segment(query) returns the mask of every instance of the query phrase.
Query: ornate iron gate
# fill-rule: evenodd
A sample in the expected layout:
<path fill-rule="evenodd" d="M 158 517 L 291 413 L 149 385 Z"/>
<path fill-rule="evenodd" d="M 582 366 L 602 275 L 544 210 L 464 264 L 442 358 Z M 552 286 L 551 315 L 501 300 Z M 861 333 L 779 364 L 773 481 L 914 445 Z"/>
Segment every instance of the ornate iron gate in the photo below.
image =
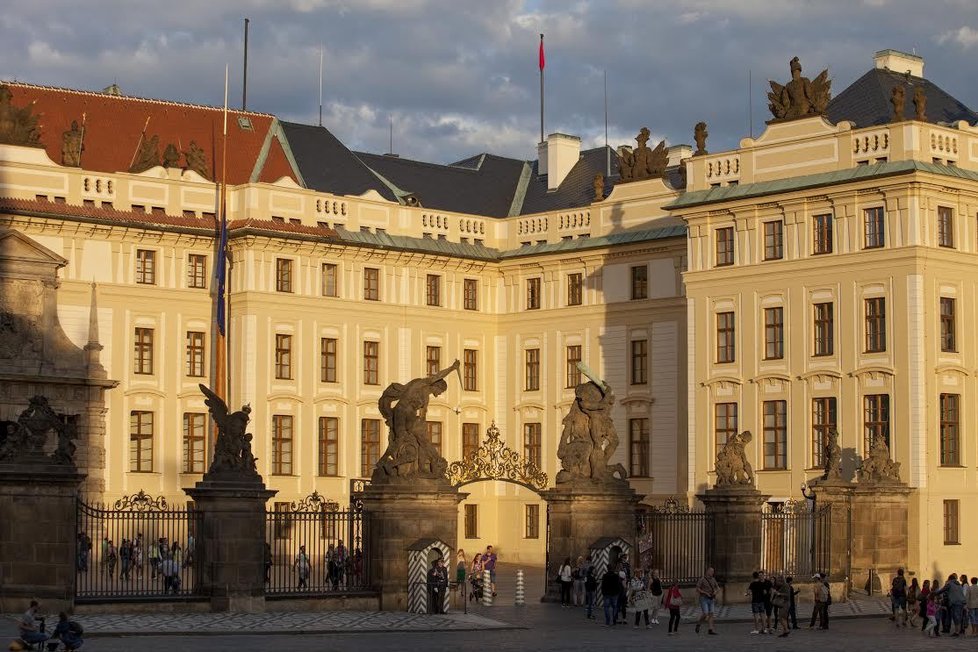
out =
<path fill-rule="evenodd" d="M 116 501 L 111 506 L 87 504 L 80 499 L 77 504 L 78 531 L 76 538 L 76 601 L 95 601 L 183 599 L 195 595 L 198 574 L 195 535 L 199 526 L 199 516 L 190 502 L 184 507 L 170 507 L 164 497 L 154 498 L 142 491 Z"/>
<path fill-rule="evenodd" d="M 637 514 L 637 542 L 639 562 L 642 567 L 659 569 L 662 582 L 677 582 L 681 584 L 694 584 L 708 566 L 715 566 L 714 518 L 712 514 L 690 511 L 686 504 L 675 498 L 671 498 L 660 508 L 656 508 Z M 716 568 L 717 573 L 721 575 L 722 569 Z"/>
<path fill-rule="evenodd" d="M 788 501 L 784 503 L 768 503 L 762 516 L 762 554 L 761 567 L 769 573 L 777 573 L 799 577 L 809 577 L 816 572 L 831 571 L 831 506 L 827 505 L 813 512 L 808 507 L 807 502 Z"/>

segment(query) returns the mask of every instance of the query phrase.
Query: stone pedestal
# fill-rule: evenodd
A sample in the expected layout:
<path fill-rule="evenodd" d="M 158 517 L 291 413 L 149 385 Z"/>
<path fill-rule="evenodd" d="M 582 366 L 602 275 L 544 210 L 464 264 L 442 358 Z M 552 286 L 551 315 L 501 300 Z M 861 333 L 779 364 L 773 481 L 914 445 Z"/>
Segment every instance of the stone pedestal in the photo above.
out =
<path fill-rule="evenodd" d="M 420 539 L 428 538 L 443 541 L 453 550 L 457 548 L 457 522 L 458 504 L 468 496 L 444 480 L 417 479 L 412 481 L 392 482 L 374 482 L 366 488 L 363 497 L 363 507 L 368 527 L 366 533 L 371 586 L 380 592 L 380 609 L 387 611 L 406 611 L 408 607 L 408 591 L 409 577 L 408 566 L 409 548 Z"/>
<path fill-rule="evenodd" d="M 762 506 L 770 497 L 751 487 L 735 487 L 712 487 L 696 497 L 704 504 L 706 512 L 714 515 L 714 536 L 715 542 L 714 563 L 718 581 L 724 585 L 727 596 L 734 597 L 741 594 L 738 584 L 750 582 L 753 571 L 758 570 L 761 562 L 762 538 Z"/>
<path fill-rule="evenodd" d="M 45 613 L 55 613 L 61 610 L 71 611 L 73 607 L 76 566 L 75 552 L 78 490 L 85 478 L 72 466 L 20 463 L 2 463 L 0 467 L 0 580 L 0 613 L 22 613 L 33 598 L 41 601 Z"/>
<path fill-rule="evenodd" d="M 632 550 L 636 550 L 636 508 L 642 498 L 626 482 L 598 483 L 589 481 L 566 482 L 540 494 L 548 502 L 549 525 L 548 558 L 549 566 L 546 570 L 546 592 L 541 600 L 547 601 L 559 599 L 559 589 L 553 580 L 557 570 L 567 557 L 574 564 L 578 556 L 588 557 L 591 546 L 602 538 L 617 538 L 628 542 Z"/>
<path fill-rule="evenodd" d="M 253 613 L 265 611 L 264 590 L 264 549 L 266 526 L 266 502 L 278 492 L 266 489 L 262 481 L 212 481 L 206 480 L 184 490 L 195 503 L 195 508 L 200 514 L 200 525 L 196 540 L 200 576 L 198 587 L 201 593 L 210 597 L 212 610 Z"/>
<path fill-rule="evenodd" d="M 909 553 L 908 523 L 910 495 L 915 490 L 901 483 L 869 483 L 860 482 L 852 489 L 852 579 L 854 590 L 865 589 L 870 577 L 870 569 L 875 569 L 881 584 L 873 590 L 885 590 L 897 569 L 906 566 Z"/>
<path fill-rule="evenodd" d="M 817 510 L 827 506 L 831 507 L 830 545 L 829 568 L 821 569 L 829 574 L 830 582 L 845 582 L 848 587 L 850 581 L 851 541 L 851 509 L 854 484 L 840 479 L 818 480 L 811 481 L 810 488 L 815 494 L 815 505 Z"/>

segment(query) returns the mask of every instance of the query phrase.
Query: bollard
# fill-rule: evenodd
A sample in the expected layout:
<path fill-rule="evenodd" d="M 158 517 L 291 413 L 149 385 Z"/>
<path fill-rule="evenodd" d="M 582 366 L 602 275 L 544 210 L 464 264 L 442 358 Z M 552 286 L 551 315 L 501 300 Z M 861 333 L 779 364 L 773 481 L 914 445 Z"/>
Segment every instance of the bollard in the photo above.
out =
<path fill-rule="evenodd" d="M 525 606 L 524 585 L 524 573 L 522 569 L 518 569 L 516 577 L 515 602 L 515 606 Z"/>
<path fill-rule="evenodd" d="M 487 569 L 483 571 L 483 588 L 482 593 L 484 606 L 491 606 L 493 602 L 491 584 L 491 572 Z"/>

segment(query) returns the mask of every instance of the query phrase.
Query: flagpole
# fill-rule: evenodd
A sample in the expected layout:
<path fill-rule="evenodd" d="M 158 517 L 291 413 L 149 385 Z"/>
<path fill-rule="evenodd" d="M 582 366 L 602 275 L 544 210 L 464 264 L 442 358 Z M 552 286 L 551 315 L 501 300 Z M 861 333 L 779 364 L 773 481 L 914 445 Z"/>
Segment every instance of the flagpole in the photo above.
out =
<path fill-rule="evenodd" d="M 318 126 L 322 127 L 323 92 L 323 59 L 324 49 L 321 44 L 320 54 L 319 75 L 319 121 Z"/>
<path fill-rule="evenodd" d="M 225 234 L 225 240 L 223 244 L 229 269 L 233 267 L 233 263 L 230 259 L 230 253 L 227 238 L 227 220 L 226 181 L 227 151 L 228 96 L 229 67 L 226 63 L 223 116 L 222 147 L 221 205 L 222 228 Z M 231 372 L 230 323 L 231 310 L 230 306 L 231 274 L 227 273 L 226 280 L 224 308 L 226 312 L 224 349 L 226 370 L 225 371 L 226 402 L 232 405 L 230 392 L 231 384 Z"/>
<path fill-rule="evenodd" d="M 540 143 L 545 142 L 544 135 L 544 69 L 545 65 L 544 46 L 544 35 L 542 32 L 540 35 L 539 62 L 540 76 Z"/>
<path fill-rule="evenodd" d="M 605 139 L 606 161 L 606 178 L 611 176 L 611 160 L 610 151 L 608 148 L 608 117 L 607 84 L 607 72 L 605 69 L 604 74 L 604 115 Z"/>

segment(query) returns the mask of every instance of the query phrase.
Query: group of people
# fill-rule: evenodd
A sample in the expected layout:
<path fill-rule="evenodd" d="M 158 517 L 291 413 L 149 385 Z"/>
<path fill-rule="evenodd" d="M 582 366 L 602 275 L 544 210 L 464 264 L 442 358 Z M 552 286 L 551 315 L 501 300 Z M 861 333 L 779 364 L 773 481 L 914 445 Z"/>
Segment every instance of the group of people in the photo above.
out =
<path fill-rule="evenodd" d="M 928 637 L 939 637 L 942 633 L 951 637 L 968 636 L 978 636 L 978 576 L 971 577 L 970 582 L 967 575 L 950 574 L 942 585 L 940 579 L 924 580 L 922 586 L 915 577 L 908 583 L 904 569 L 899 568 L 891 583 L 889 593 L 892 611 L 891 619 L 898 628 L 916 627 L 920 617 L 920 629 Z"/>
<path fill-rule="evenodd" d="M 481 601 L 483 597 L 483 592 L 488 590 L 494 598 L 496 594 L 496 567 L 498 556 L 492 545 L 487 545 L 485 552 L 475 554 L 469 567 L 468 580 L 469 584 L 468 601 Z M 458 549 L 456 557 L 456 583 L 460 590 L 466 584 L 466 557 L 463 549 Z M 484 575 L 485 571 L 489 571 L 489 586 L 485 586 L 485 580 Z"/>
<path fill-rule="evenodd" d="M 178 593 L 181 584 L 180 569 L 192 566 L 195 546 L 193 535 L 188 536 L 186 553 L 178 541 L 169 542 L 168 537 L 160 537 L 155 541 L 146 544 L 142 534 L 138 533 L 133 539 L 123 538 L 118 548 L 112 539 L 103 536 L 99 551 L 99 562 L 102 574 L 109 579 L 116 579 L 118 570 L 118 579 L 124 581 L 143 578 L 147 559 L 149 563 L 151 580 L 155 580 L 159 577 L 163 577 L 164 593 Z M 76 546 L 77 552 L 76 567 L 79 572 L 88 573 L 91 561 L 93 542 L 86 532 L 78 532 Z"/>
<path fill-rule="evenodd" d="M 60 612 L 58 622 L 50 636 L 45 631 L 45 619 L 38 616 L 40 605 L 37 600 L 32 600 L 27 611 L 23 615 L 18 623 L 18 629 L 19 639 L 9 646 L 11 650 L 20 649 L 30 649 L 35 645 L 47 643 L 50 650 L 54 649 L 60 641 L 66 650 L 77 650 L 82 646 L 84 630 L 80 624 L 70 619 L 66 612 Z"/>
<path fill-rule="evenodd" d="M 325 570 L 327 583 L 333 591 L 338 591 L 341 586 L 347 586 L 346 578 L 352 576 L 354 585 L 358 586 L 362 583 L 363 565 L 363 555 L 361 549 L 357 547 L 351 555 L 341 539 L 337 544 L 329 543 L 325 555 Z M 305 545 L 300 545 L 291 567 L 297 576 L 297 589 L 308 589 L 312 568 L 312 562 Z M 271 545 L 266 541 L 264 557 L 265 582 L 270 584 L 273 558 Z"/>
<path fill-rule="evenodd" d="M 781 629 L 780 637 L 787 637 L 792 629 L 798 629 L 796 598 L 801 591 L 794 586 L 794 577 L 777 574 L 769 575 L 762 571 L 755 571 L 752 576 L 752 580 L 747 589 L 746 596 L 750 597 L 753 622 L 752 634 L 775 634 L 776 630 Z M 831 593 L 827 578 L 817 572 L 812 578 L 813 608 L 809 629 L 828 629 L 828 608 L 831 603 Z"/>

